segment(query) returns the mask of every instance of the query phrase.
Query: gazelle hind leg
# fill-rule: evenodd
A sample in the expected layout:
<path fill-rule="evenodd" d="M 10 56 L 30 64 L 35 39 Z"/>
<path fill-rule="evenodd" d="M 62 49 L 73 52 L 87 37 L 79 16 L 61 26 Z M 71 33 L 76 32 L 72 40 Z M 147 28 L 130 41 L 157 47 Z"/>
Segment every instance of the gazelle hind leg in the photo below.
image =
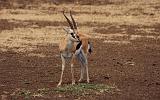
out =
<path fill-rule="evenodd" d="M 84 69 L 86 70 L 86 74 L 87 74 L 87 83 L 89 83 L 89 73 L 88 73 L 88 60 L 87 60 L 87 55 L 85 55 L 85 53 L 81 50 L 81 52 L 77 55 L 78 59 L 82 66 L 81 66 L 81 71 L 83 70 L 83 72 L 81 72 L 81 75 L 84 75 Z M 80 80 L 81 80 L 81 77 Z M 82 69 L 83 68 L 83 69 Z M 83 77 L 82 77 L 83 78 Z"/>
<path fill-rule="evenodd" d="M 63 74 L 65 67 L 65 59 L 62 55 L 61 53 L 62 65 L 62 70 L 60 80 L 57 86 L 58 88 L 60 86 L 62 82 Z"/>
<path fill-rule="evenodd" d="M 79 51 L 76 56 L 81 66 L 80 67 L 80 79 L 77 81 L 82 82 L 84 75 L 84 69 L 85 71 L 84 67 L 85 69 L 84 62 L 84 57 L 82 51 Z"/>
<path fill-rule="evenodd" d="M 80 73 L 80 77 L 79 82 L 82 82 L 84 75 L 84 69 L 85 71 L 83 64 L 81 64 L 81 69 L 80 67 L 81 72 Z"/>
<path fill-rule="evenodd" d="M 88 62 L 85 56 L 85 63 L 83 62 L 82 61 L 81 72 L 82 70 L 81 75 L 83 76 L 81 76 L 79 81 L 83 81 L 82 80 L 84 76 L 84 74 L 85 72 L 83 71 L 86 71 L 87 83 L 89 83 L 90 82 L 88 69 Z"/>
<path fill-rule="evenodd" d="M 87 83 L 89 83 L 90 82 L 88 70 L 88 64 L 87 55 L 83 52 L 82 52 L 84 60 L 84 63 L 83 63 L 85 67 L 87 79 Z"/>

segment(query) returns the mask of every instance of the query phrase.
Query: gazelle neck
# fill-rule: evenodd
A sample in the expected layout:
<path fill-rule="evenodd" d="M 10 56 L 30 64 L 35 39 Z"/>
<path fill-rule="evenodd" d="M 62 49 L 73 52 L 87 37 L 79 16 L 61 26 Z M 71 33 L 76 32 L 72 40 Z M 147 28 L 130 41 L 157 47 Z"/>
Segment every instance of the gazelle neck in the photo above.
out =
<path fill-rule="evenodd" d="M 67 44 L 67 49 L 69 50 L 73 47 L 74 41 L 70 40 L 69 36 L 66 40 Z"/>
<path fill-rule="evenodd" d="M 75 42 L 69 39 L 71 38 L 66 37 L 65 40 L 65 49 L 61 52 L 63 57 L 68 58 L 72 57 L 72 50 L 74 43 Z"/>

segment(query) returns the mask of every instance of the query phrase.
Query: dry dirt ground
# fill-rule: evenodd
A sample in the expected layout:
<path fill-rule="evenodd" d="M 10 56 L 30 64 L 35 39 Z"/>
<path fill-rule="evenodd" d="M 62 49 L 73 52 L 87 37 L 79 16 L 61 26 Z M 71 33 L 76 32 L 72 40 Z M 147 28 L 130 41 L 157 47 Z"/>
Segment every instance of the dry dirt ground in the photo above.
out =
<path fill-rule="evenodd" d="M 65 10 L 66 12 L 72 10 L 75 18 L 78 23 L 79 30 L 89 35 L 94 48 L 92 53 L 89 57 L 89 72 L 91 80 L 91 83 L 98 84 L 107 84 L 116 86 L 120 91 L 117 93 L 107 93 L 94 95 L 76 96 L 69 94 L 50 93 L 45 96 L 38 96 L 28 99 L 47 100 L 52 100 L 56 99 L 65 100 L 79 99 L 96 100 L 138 100 L 160 100 L 160 4 L 159 0 L 130 0 L 127 2 L 116 4 L 112 3 L 107 5 L 85 5 L 63 4 L 59 5 L 49 4 L 42 4 L 38 6 L 30 6 L 23 9 L 19 8 L 9 9 L 1 9 L 0 12 L 0 94 L 1 98 L 8 98 L 8 100 L 22 100 L 27 98 L 13 96 L 15 91 L 22 89 L 33 91 L 38 89 L 49 88 L 55 88 L 59 80 L 61 69 L 61 61 L 58 49 L 58 42 L 65 34 L 62 28 L 68 26 L 62 15 L 61 11 Z M 70 84 L 71 80 L 70 67 L 66 66 L 63 84 Z M 75 67 L 75 76 L 78 81 L 79 75 L 79 67 L 77 64 Z M 14 6 L 18 6 L 15 3 Z"/>

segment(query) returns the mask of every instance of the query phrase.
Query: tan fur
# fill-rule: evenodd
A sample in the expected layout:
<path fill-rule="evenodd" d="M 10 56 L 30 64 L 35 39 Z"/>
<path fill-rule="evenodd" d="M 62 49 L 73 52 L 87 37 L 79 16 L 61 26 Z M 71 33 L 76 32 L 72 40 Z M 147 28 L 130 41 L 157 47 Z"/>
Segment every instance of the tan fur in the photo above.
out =
<path fill-rule="evenodd" d="M 67 39 L 66 37 L 63 37 L 59 43 L 59 51 L 62 52 L 67 50 L 67 41 L 66 43 Z M 73 53 L 75 52 L 75 50 L 74 45 L 69 51 Z"/>
<path fill-rule="evenodd" d="M 83 33 L 78 33 L 78 35 L 81 41 L 82 41 L 82 45 L 83 47 L 82 48 L 85 54 L 86 53 L 87 55 L 88 51 L 88 48 L 89 36 Z"/>
<path fill-rule="evenodd" d="M 66 40 L 66 38 L 62 38 L 59 44 L 59 51 L 61 52 L 65 50 L 67 45 Z"/>

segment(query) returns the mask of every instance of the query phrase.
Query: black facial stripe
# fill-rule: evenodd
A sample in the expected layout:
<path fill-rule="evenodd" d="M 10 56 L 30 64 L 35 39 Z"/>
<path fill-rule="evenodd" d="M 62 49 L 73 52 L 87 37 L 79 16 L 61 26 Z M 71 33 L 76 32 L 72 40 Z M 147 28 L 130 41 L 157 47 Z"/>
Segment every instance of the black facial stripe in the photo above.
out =
<path fill-rule="evenodd" d="M 71 33 L 72 37 L 75 38 L 76 38 L 74 34 L 75 33 Z"/>
<path fill-rule="evenodd" d="M 79 36 L 77 35 L 78 40 L 79 38 Z"/>

